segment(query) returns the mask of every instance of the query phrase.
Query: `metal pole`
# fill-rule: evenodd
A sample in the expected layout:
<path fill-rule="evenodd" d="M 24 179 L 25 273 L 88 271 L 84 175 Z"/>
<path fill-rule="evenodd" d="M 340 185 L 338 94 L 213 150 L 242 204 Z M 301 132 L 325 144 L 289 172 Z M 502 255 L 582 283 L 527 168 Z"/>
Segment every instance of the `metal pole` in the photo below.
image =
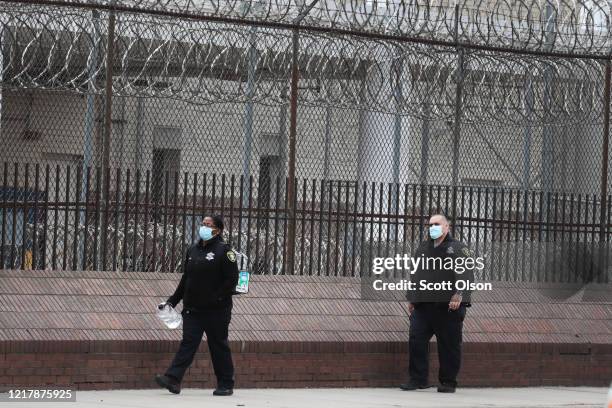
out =
<path fill-rule="evenodd" d="M 288 216 L 286 248 L 286 265 L 285 274 L 293 273 L 294 267 L 295 233 L 296 224 L 294 194 L 295 196 L 295 167 L 296 145 L 297 117 L 297 104 L 299 75 L 298 66 L 299 38 L 299 30 L 294 28 L 292 40 L 292 69 L 291 73 L 290 104 L 290 117 L 289 140 L 288 163 L 287 203 L 287 214 Z"/>
<path fill-rule="evenodd" d="M 606 60 L 605 75 L 604 106 L 603 141 L 602 146 L 601 190 L 600 225 L 600 236 L 599 238 L 601 243 L 605 242 L 606 238 L 607 222 L 607 205 L 608 183 L 608 170 L 609 148 L 609 135 L 611 92 L 611 62 Z"/>
<path fill-rule="evenodd" d="M 544 73 L 544 96 L 543 94 L 544 114 L 545 118 L 548 119 L 549 124 L 544 124 L 542 139 L 542 189 L 547 192 L 551 192 L 554 186 L 553 177 L 554 156 L 553 152 L 554 148 L 553 130 L 550 124 L 550 112 L 552 99 L 551 90 L 552 70 L 548 67 Z M 547 3 L 545 16 L 546 18 L 545 36 L 546 50 L 553 49 L 554 44 L 556 27 L 555 29 L 554 11 L 551 5 Z"/>
<path fill-rule="evenodd" d="M 243 129 L 244 135 L 243 160 L 243 175 L 245 190 L 243 194 L 243 207 L 248 207 L 248 181 L 251 174 L 250 170 L 252 150 L 253 130 L 253 109 L 254 111 L 253 99 L 255 87 L 256 53 L 256 27 L 251 25 L 250 32 L 247 72 L 247 86 L 246 91 L 247 101 L 245 105 L 245 116 Z"/>
<path fill-rule="evenodd" d="M 136 116 L 136 135 L 135 158 L 135 169 L 140 170 L 141 163 L 142 159 L 142 152 L 141 154 L 142 146 L 143 132 L 144 110 L 144 97 L 137 97 Z"/>
<path fill-rule="evenodd" d="M 93 142 L 95 123 L 95 95 L 94 74 L 97 68 L 98 63 L 99 43 L 100 39 L 99 14 L 99 10 L 92 10 L 93 42 L 93 48 L 87 63 L 87 68 L 89 77 L 88 86 L 88 90 L 86 98 L 86 105 L 84 131 L 82 173 L 80 202 L 85 202 L 87 187 L 87 168 L 92 167 L 93 149 Z M 78 265 L 82 265 L 85 241 L 85 233 L 79 237 Z M 85 225 L 85 212 L 83 208 L 79 214 L 79 225 Z"/>
<path fill-rule="evenodd" d="M 454 233 L 457 222 L 456 218 L 457 206 L 457 193 L 459 166 L 460 133 L 461 127 L 462 102 L 464 67 L 464 49 L 458 45 L 459 8 L 457 4 L 455 7 L 455 41 L 457 45 L 458 59 L 457 81 L 456 86 L 455 110 L 454 119 L 453 142 L 452 182 L 453 191 L 452 194 L 452 217 L 453 221 L 452 226 Z"/>
<path fill-rule="evenodd" d="M 101 258 L 106 257 L 108 221 L 108 212 L 106 208 L 108 204 L 108 198 L 105 193 L 109 190 L 110 181 L 106 176 L 106 169 L 110 169 L 110 158 L 112 123 L 112 95 L 114 51 L 115 17 L 115 12 L 111 11 L 109 17 L 107 40 L 107 53 L 105 75 L 105 107 L 104 130 L 104 150 L 102 172 L 104 182 L 102 204 L 103 212 L 102 210 L 101 237 Z"/>
<path fill-rule="evenodd" d="M 453 150 L 452 173 L 452 184 L 455 188 L 458 184 L 459 164 L 460 139 L 462 107 L 463 79 L 463 73 L 464 53 L 462 48 L 459 48 L 458 53 L 459 53 L 458 70 L 458 78 L 456 86 L 455 111 L 454 114 L 453 141 Z"/>
<path fill-rule="evenodd" d="M 427 183 L 428 175 L 429 144 L 430 130 L 430 121 L 429 117 L 430 113 L 430 104 L 428 98 L 424 103 L 424 114 L 422 130 L 421 135 L 422 135 L 421 146 L 421 168 L 419 180 L 419 183 L 423 185 Z"/>
<path fill-rule="evenodd" d="M 328 103 L 326 107 L 325 118 L 325 125 L 324 148 L 324 172 L 323 179 L 327 182 L 329 179 L 330 153 L 331 134 L 331 130 L 332 112 L 331 104 Z M 329 102 L 331 94 L 330 88 L 328 86 L 326 90 Z"/>
<path fill-rule="evenodd" d="M 529 81 L 525 88 L 525 105 L 527 112 L 527 122 L 525 126 L 524 133 L 523 156 L 523 166 L 522 189 L 526 192 L 530 186 L 531 151 L 532 129 L 531 118 L 533 106 L 533 90 L 531 81 Z"/>

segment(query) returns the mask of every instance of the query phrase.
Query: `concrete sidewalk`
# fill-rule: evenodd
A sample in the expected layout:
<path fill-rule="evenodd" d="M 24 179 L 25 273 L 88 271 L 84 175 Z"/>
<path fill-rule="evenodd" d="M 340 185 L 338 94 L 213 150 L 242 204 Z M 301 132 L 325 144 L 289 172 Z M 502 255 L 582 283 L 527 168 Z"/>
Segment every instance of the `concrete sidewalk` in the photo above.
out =
<path fill-rule="evenodd" d="M 537 388 L 496 388 L 482 389 L 466 388 L 458 390 L 456 394 L 441 394 L 436 392 L 435 388 L 413 392 L 406 392 L 395 388 L 319 389 L 237 389 L 232 397 L 212 397 L 212 390 L 184 389 L 180 395 L 173 395 L 161 389 L 104 391 L 77 391 L 77 403 L 49 402 L 39 406 L 46 408 L 96 408 L 105 407 L 120 408 L 218 408 L 236 407 L 257 408 L 418 408 L 442 408 L 451 407 L 466 408 L 485 407 L 514 408 L 591 407 L 602 408 L 606 406 L 608 388 L 578 387 L 541 387 Z M 0 403 L 0 406 L 16 408 L 27 404 Z"/>

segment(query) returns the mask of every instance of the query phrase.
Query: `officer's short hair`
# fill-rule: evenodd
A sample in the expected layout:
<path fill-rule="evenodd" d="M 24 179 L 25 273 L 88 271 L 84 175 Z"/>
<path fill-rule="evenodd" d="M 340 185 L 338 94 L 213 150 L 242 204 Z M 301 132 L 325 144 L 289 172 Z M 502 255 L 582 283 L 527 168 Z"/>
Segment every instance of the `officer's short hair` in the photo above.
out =
<path fill-rule="evenodd" d="M 209 217 L 213 220 L 213 225 L 221 231 L 225 230 L 224 229 L 224 222 L 222 217 L 218 215 L 213 215 Z"/>
<path fill-rule="evenodd" d="M 430 216 L 430 219 L 436 216 L 442 217 L 445 221 L 447 225 L 448 223 L 450 226 L 450 221 L 448 217 L 445 214 L 441 213 L 435 213 Z"/>

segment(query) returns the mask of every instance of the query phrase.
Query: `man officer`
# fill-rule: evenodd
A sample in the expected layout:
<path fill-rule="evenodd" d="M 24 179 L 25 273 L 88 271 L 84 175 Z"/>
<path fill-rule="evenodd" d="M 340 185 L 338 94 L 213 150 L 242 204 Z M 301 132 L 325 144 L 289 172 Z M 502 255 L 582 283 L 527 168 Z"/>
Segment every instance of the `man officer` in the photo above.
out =
<path fill-rule="evenodd" d="M 439 360 L 439 381 L 438 392 L 449 393 L 455 392 L 457 383 L 456 378 L 460 369 L 461 357 L 462 327 L 469 301 L 470 291 L 459 291 L 454 289 L 454 283 L 459 279 L 473 282 L 473 270 L 465 268 L 460 275 L 455 262 L 445 264 L 445 260 L 471 257 L 472 254 L 467 247 L 449 234 L 449 221 L 443 214 L 435 214 L 429 220 L 429 239 L 421 243 L 416 252 L 415 257 L 423 257 L 424 261 L 419 269 L 412 275 L 411 280 L 415 282 L 417 290 L 408 290 L 407 297 L 409 304 L 410 327 L 409 334 L 409 368 L 410 382 L 399 387 L 403 390 L 414 390 L 428 388 L 428 368 L 429 342 L 432 336 L 436 336 Z M 441 290 L 418 290 L 421 279 L 431 284 L 452 281 L 452 286 L 447 285 Z"/>
<path fill-rule="evenodd" d="M 183 299 L 183 336 L 179 349 L 166 373 L 155 377 L 157 384 L 175 394 L 180 393 L 180 384 L 187 369 L 191 364 L 205 332 L 217 383 L 217 387 L 212 395 L 223 396 L 232 395 L 234 384 L 234 369 L 228 341 L 228 328 L 231 320 L 232 302 L 232 295 L 237 284 L 239 275 L 236 260 L 236 255 L 229 245 L 224 242 L 221 235 L 224 228 L 223 220 L 220 216 L 205 217 L 199 231 L 200 240 L 187 251 L 183 275 L 173 295 L 165 302 L 174 307 Z"/>

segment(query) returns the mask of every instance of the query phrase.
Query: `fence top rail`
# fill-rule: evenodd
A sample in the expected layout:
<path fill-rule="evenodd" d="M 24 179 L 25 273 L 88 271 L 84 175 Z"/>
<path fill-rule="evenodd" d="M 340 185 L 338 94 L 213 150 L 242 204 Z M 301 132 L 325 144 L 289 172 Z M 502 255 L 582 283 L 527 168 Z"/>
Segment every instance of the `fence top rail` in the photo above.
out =
<path fill-rule="evenodd" d="M 606 0 L 578 2 L 566 0 L 537 2 L 519 1 L 509 3 L 504 0 L 491 0 L 487 2 L 464 1 L 453 4 L 444 0 L 422 0 L 407 3 L 401 0 L 373 0 L 354 2 L 335 0 L 245 0 L 239 1 L 195 0 L 175 0 L 171 2 L 155 0 L 0 0 L 4 4 L 19 4 L 73 7 L 129 13 L 135 13 L 186 19 L 288 29 L 299 29 L 344 35 L 364 36 L 381 40 L 419 43 L 431 45 L 459 47 L 500 52 L 528 54 L 564 58 L 610 59 L 612 55 L 612 8 Z"/>

